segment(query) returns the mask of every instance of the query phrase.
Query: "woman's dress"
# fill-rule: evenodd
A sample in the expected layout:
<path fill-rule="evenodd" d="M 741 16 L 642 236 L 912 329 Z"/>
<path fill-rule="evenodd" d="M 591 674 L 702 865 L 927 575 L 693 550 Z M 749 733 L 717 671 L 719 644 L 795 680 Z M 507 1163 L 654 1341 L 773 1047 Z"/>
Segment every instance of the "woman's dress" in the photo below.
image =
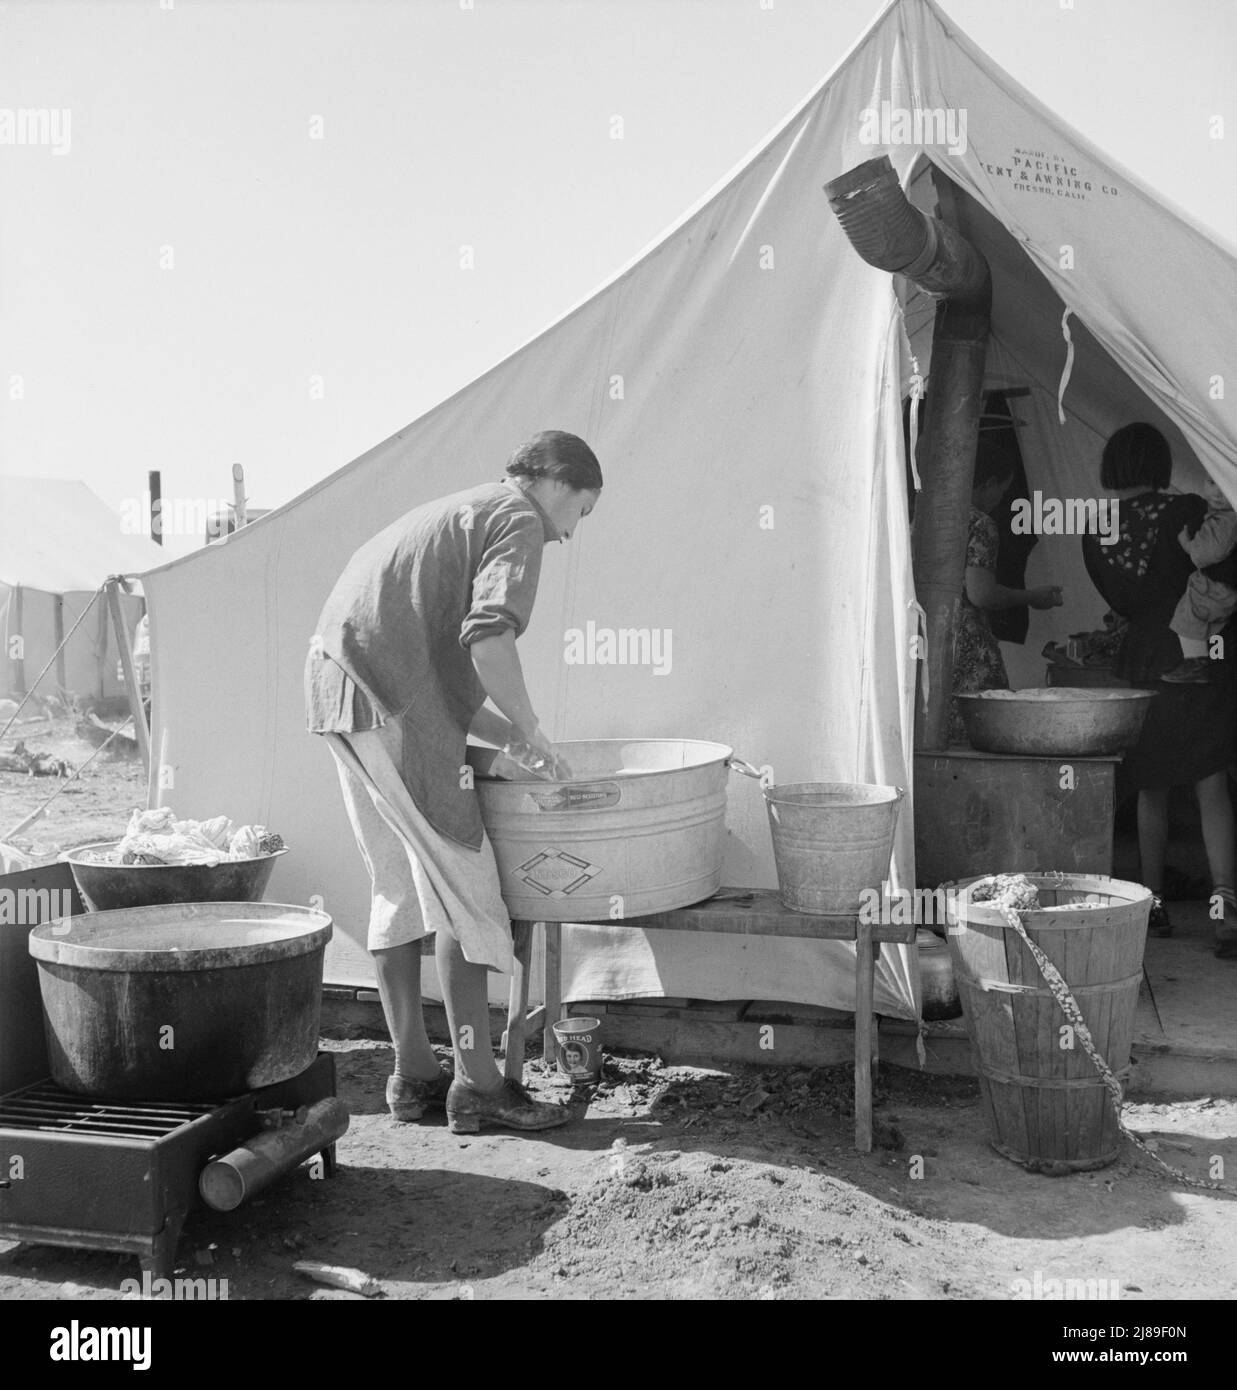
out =
<path fill-rule="evenodd" d="M 958 625 L 955 632 L 953 695 L 996 689 L 1009 689 L 1009 682 L 998 640 L 989 626 L 986 615 L 969 600 L 964 583 Z M 999 546 L 999 532 L 993 519 L 977 508 L 971 507 L 966 558 L 966 566 L 996 571 Z M 951 701 L 949 738 L 951 743 L 966 743 L 967 739 L 957 700 Z"/>

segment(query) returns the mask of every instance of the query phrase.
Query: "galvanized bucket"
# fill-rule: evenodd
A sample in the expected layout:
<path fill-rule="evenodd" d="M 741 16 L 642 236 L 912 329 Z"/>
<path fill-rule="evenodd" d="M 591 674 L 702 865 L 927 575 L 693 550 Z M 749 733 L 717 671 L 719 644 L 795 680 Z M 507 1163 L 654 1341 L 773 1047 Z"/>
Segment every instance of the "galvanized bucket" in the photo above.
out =
<path fill-rule="evenodd" d="M 854 915 L 861 909 L 864 890 L 879 890 L 888 873 L 902 789 L 893 786 L 849 783 L 799 783 L 764 788 L 782 903 L 791 910 L 822 915 Z"/>

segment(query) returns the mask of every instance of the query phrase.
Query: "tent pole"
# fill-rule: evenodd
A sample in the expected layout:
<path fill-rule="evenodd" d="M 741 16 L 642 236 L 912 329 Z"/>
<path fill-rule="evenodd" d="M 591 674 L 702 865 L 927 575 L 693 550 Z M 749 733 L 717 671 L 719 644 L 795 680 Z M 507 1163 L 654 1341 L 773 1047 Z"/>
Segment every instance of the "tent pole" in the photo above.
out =
<path fill-rule="evenodd" d="M 54 638 L 56 645 L 56 677 L 59 690 L 67 690 L 66 662 L 64 648 L 64 599 L 62 594 L 53 595 L 54 612 Z"/>
<path fill-rule="evenodd" d="M 111 576 L 106 583 L 108 606 L 117 643 L 130 710 L 134 721 L 135 733 L 146 770 L 149 775 L 150 763 L 149 734 L 129 642 L 125 632 L 120 603 L 120 585 L 117 577 Z"/>
<path fill-rule="evenodd" d="M 235 530 L 239 532 L 247 523 L 247 501 L 244 490 L 244 473 L 243 466 L 235 463 L 232 468 L 235 522 Z"/>
<path fill-rule="evenodd" d="M 97 698 L 101 703 L 106 697 L 106 668 L 108 641 L 108 626 L 109 622 L 108 607 L 106 603 L 101 603 L 98 608 L 97 623 L 97 635 L 95 644 L 96 656 Z"/>

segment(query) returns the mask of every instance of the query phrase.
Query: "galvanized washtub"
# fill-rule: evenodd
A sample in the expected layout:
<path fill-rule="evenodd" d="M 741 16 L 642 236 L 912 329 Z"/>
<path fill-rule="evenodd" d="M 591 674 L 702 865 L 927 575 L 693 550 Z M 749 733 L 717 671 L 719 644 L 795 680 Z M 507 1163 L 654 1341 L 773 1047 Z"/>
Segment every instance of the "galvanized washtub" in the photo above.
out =
<path fill-rule="evenodd" d="M 475 783 L 483 821 L 497 860 L 503 897 L 512 918 L 549 921 L 613 920 L 686 906 L 710 897 L 721 885 L 727 781 L 731 766 L 751 772 L 726 745 L 698 740 L 612 740 L 556 742 L 555 749 L 570 763 L 574 776 L 570 782 L 508 781 L 478 776 Z M 469 763 L 482 775 L 495 756 L 491 749 L 469 748 Z"/>
<path fill-rule="evenodd" d="M 956 696 L 970 743 L 978 751 L 1034 756 L 1080 756 L 1113 754 L 1136 744 L 1155 692 L 1136 689 L 1080 688 L 1062 687 L 1025 689 L 1016 691 L 996 690 Z"/>
<path fill-rule="evenodd" d="M 317 1051 L 324 949 L 333 929 L 327 914 L 294 905 L 238 902 L 169 904 L 78 915 L 48 922 L 31 931 L 28 950 L 38 963 L 49 1060 L 56 1083 L 77 1094 L 150 1099 L 218 1099 L 295 1077 L 312 1063 Z"/>

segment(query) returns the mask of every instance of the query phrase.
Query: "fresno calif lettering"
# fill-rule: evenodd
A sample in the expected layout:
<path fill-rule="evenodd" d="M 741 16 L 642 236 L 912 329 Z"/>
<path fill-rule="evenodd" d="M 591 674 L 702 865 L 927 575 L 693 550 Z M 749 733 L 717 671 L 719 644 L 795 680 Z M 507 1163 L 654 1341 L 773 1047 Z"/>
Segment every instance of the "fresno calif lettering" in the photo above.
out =
<path fill-rule="evenodd" d="M 82 1326 L 75 1318 L 67 1327 L 59 1326 L 52 1329 L 51 1336 L 50 1359 L 58 1361 L 131 1361 L 135 1370 L 148 1370 L 151 1364 L 151 1327 L 102 1327 Z"/>

